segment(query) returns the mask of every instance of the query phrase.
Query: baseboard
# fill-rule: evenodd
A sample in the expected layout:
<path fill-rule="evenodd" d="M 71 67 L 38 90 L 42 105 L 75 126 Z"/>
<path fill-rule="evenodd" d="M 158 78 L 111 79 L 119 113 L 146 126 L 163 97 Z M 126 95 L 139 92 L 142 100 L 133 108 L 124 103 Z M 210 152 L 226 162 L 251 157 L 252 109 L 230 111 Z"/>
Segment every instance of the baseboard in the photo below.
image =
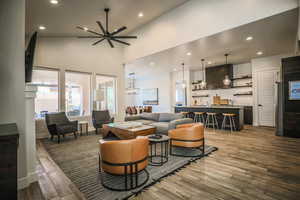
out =
<path fill-rule="evenodd" d="M 25 177 L 19 178 L 18 181 L 18 190 L 23 189 L 27 187 L 32 183 L 38 181 L 38 176 L 37 172 L 32 172 L 34 173 L 30 173 Z"/>

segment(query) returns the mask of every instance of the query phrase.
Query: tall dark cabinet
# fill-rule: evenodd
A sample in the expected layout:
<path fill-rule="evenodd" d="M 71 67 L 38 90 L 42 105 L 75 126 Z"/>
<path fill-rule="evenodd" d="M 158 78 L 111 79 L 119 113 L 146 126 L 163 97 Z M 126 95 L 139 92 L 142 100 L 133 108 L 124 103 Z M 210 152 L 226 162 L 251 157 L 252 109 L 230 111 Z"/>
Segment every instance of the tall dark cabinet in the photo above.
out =
<path fill-rule="evenodd" d="M 300 137 L 300 100 L 292 100 L 289 98 L 290 90 L 289 86 L 290 82 L 295 81 L 300 81 L 300 55 L 295 57 L 291 57 L 282 59 L 282 68 L 281 73 L 282 79 L 282 83 L 279 83 L 278 88 L 278 103 L 277 110 L 278 108 L 277 123 L 279 124 L 277 128 L 277 135 L 280 135 L 290 137 Z"/>
<path fill-rule="evenodd" d="M 2 199 L 13 200 L 17 200 L 17 157 L 18 145 L 19 135 L 18 130 L 16 124 L 3 124 L 5 125 L 0 125 L 0 198 Z"/>

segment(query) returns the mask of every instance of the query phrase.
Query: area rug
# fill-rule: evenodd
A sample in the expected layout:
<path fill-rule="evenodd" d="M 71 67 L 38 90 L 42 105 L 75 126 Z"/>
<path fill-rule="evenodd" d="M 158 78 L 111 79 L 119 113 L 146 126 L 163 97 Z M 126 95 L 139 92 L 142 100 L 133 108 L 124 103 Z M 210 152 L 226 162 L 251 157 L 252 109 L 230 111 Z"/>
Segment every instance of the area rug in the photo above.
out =
<path fill-rule="evenodd" d="M 99 146 L 98 142 L 101 136 L 90 133 L 90 135 L 80 137 L 76 140 L 72 137 L 67 137 L 59 144 L 48 139 L 41 139 L 42 142 L 52 158 L 68 177 L 78 188 L 85 196 L 89 200 L 99 200 L 126 199 L 143 191 L 143 190 L 159 181 L 163 178 L 176 172 L 192 162 L 200 158 L 183 157 L 169 156 L 169 161 L 162 166 L 148 166 L 147 169 L 150 175 L 148 182 L 144 185 L 134 190 L 123 192 L 112 191 L 105 188 L 101 185 L 98 174 L 98 160 Z M 206 145 L 205 150 L 205 155 L 207 156 L 218 148 Z M 178 152 L 182 150 L 176 148 Z M 184 152 L 187 154 L 192 152 Z"/>

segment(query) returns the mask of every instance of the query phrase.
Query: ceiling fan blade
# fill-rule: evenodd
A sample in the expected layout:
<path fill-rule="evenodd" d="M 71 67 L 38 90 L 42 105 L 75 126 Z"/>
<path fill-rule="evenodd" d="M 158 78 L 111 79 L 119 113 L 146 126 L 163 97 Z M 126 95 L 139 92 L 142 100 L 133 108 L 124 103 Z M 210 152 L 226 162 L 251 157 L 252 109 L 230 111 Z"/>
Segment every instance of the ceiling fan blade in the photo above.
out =
<path fill-rule="evenodd" d="M 119 33 L 127 29 L 127 28 L 128 27 L 124 26 L 115 31 L 110 34 L 110 35 L 114 35 Z"/>
<path fill-rule="evenodd" d="M 87 30 L 87 32 L 98 35 L 103 37 L 104 35 L 90 30 Z"/>
<path fill-rule="evenodd" d="M 92 44 L 94 46 L 99 43 L 105 40 L 105 38 L 104 38 L 102 39 L 101 39 Z"/>
<path fill-rule="evenodd" d="M 110 39 L 107 39 L 108 42 L 112 49 L 113 47 L 114 49 L 114 46 Z"/>
<path fill-rule="evenodd" d="M 102 36 L 79 36 L 76 38 L 102 38 Z"/>
<path fill-rule="evenodd" d="M 121 43 L 129 46 L 130 44 L 126 42 L 113 38 L 110 39 L 113 40 L 113 41 Z"/>
<path fill-rule="evenodd" d="M 106 32 L 103 26 L 102 27 L 102 23 L 100 21 L 96 21 L 102 31 L 105 36 Z"/>
<path fill-rule="evenodd" d="M 98 35 L 103 37 L 104 35 L 90 30 L 86 30 L 85 28 L 79 26 L 75 27 L 79 29 L 93 34 Z"/>
<path fill-rule="evenodd" d="M 112 36 L 112 38 L 126 39 L 137 39 L 137 36 Z"/>

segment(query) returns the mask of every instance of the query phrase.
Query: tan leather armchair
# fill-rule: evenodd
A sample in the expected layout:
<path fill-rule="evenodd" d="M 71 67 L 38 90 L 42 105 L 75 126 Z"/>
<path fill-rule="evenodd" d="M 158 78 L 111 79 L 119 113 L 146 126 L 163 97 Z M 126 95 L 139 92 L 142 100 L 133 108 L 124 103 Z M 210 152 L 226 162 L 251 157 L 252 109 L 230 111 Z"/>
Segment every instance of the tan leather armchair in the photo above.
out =
<path fill-rule="evenodd" d="M 182 155 L 176 154 L 172 151 L 172 147 L 181 147 L 198 149 L 202 152 L 201 153 L 194 156 L 188 156 L 189 157 L 193 157 L 204 156 L 205 150 L 205 148 L 204 127 L 202 123 L 189 123 L 191 124 L 186 124 L 178 125 L 175 129 L 167 131 L 170 138 L 170 154 L 173 155 L 178 156 L 182 156 L 186 157 L 187 155 Z"/>
<path fill-rule="evenodd" d="M 99 165 L 100 175 L 104 172 L 113 175 L 119 175 L 124 176 L 125 181 L 125 185 L 124 189 L 116 188 L 107 185 L 101 176 L 101 181 L 104 187 L 112 190 L 116 190 L 120 191 L 129 190 L 139 187 L 144 184 L 148 181 L 149 175 L 146 169 L 148 162 L 148 149 L 149 141 L 147 137 L 140 136 L 135 139 L 127 140 L 121 140 L 107 141 L 103 139 L 99 141 L 100 146 L 99 161 Z M 144 171 L 147 175 L 146 180 L 139 184 L 138 175 L 140 171 Z"/>

